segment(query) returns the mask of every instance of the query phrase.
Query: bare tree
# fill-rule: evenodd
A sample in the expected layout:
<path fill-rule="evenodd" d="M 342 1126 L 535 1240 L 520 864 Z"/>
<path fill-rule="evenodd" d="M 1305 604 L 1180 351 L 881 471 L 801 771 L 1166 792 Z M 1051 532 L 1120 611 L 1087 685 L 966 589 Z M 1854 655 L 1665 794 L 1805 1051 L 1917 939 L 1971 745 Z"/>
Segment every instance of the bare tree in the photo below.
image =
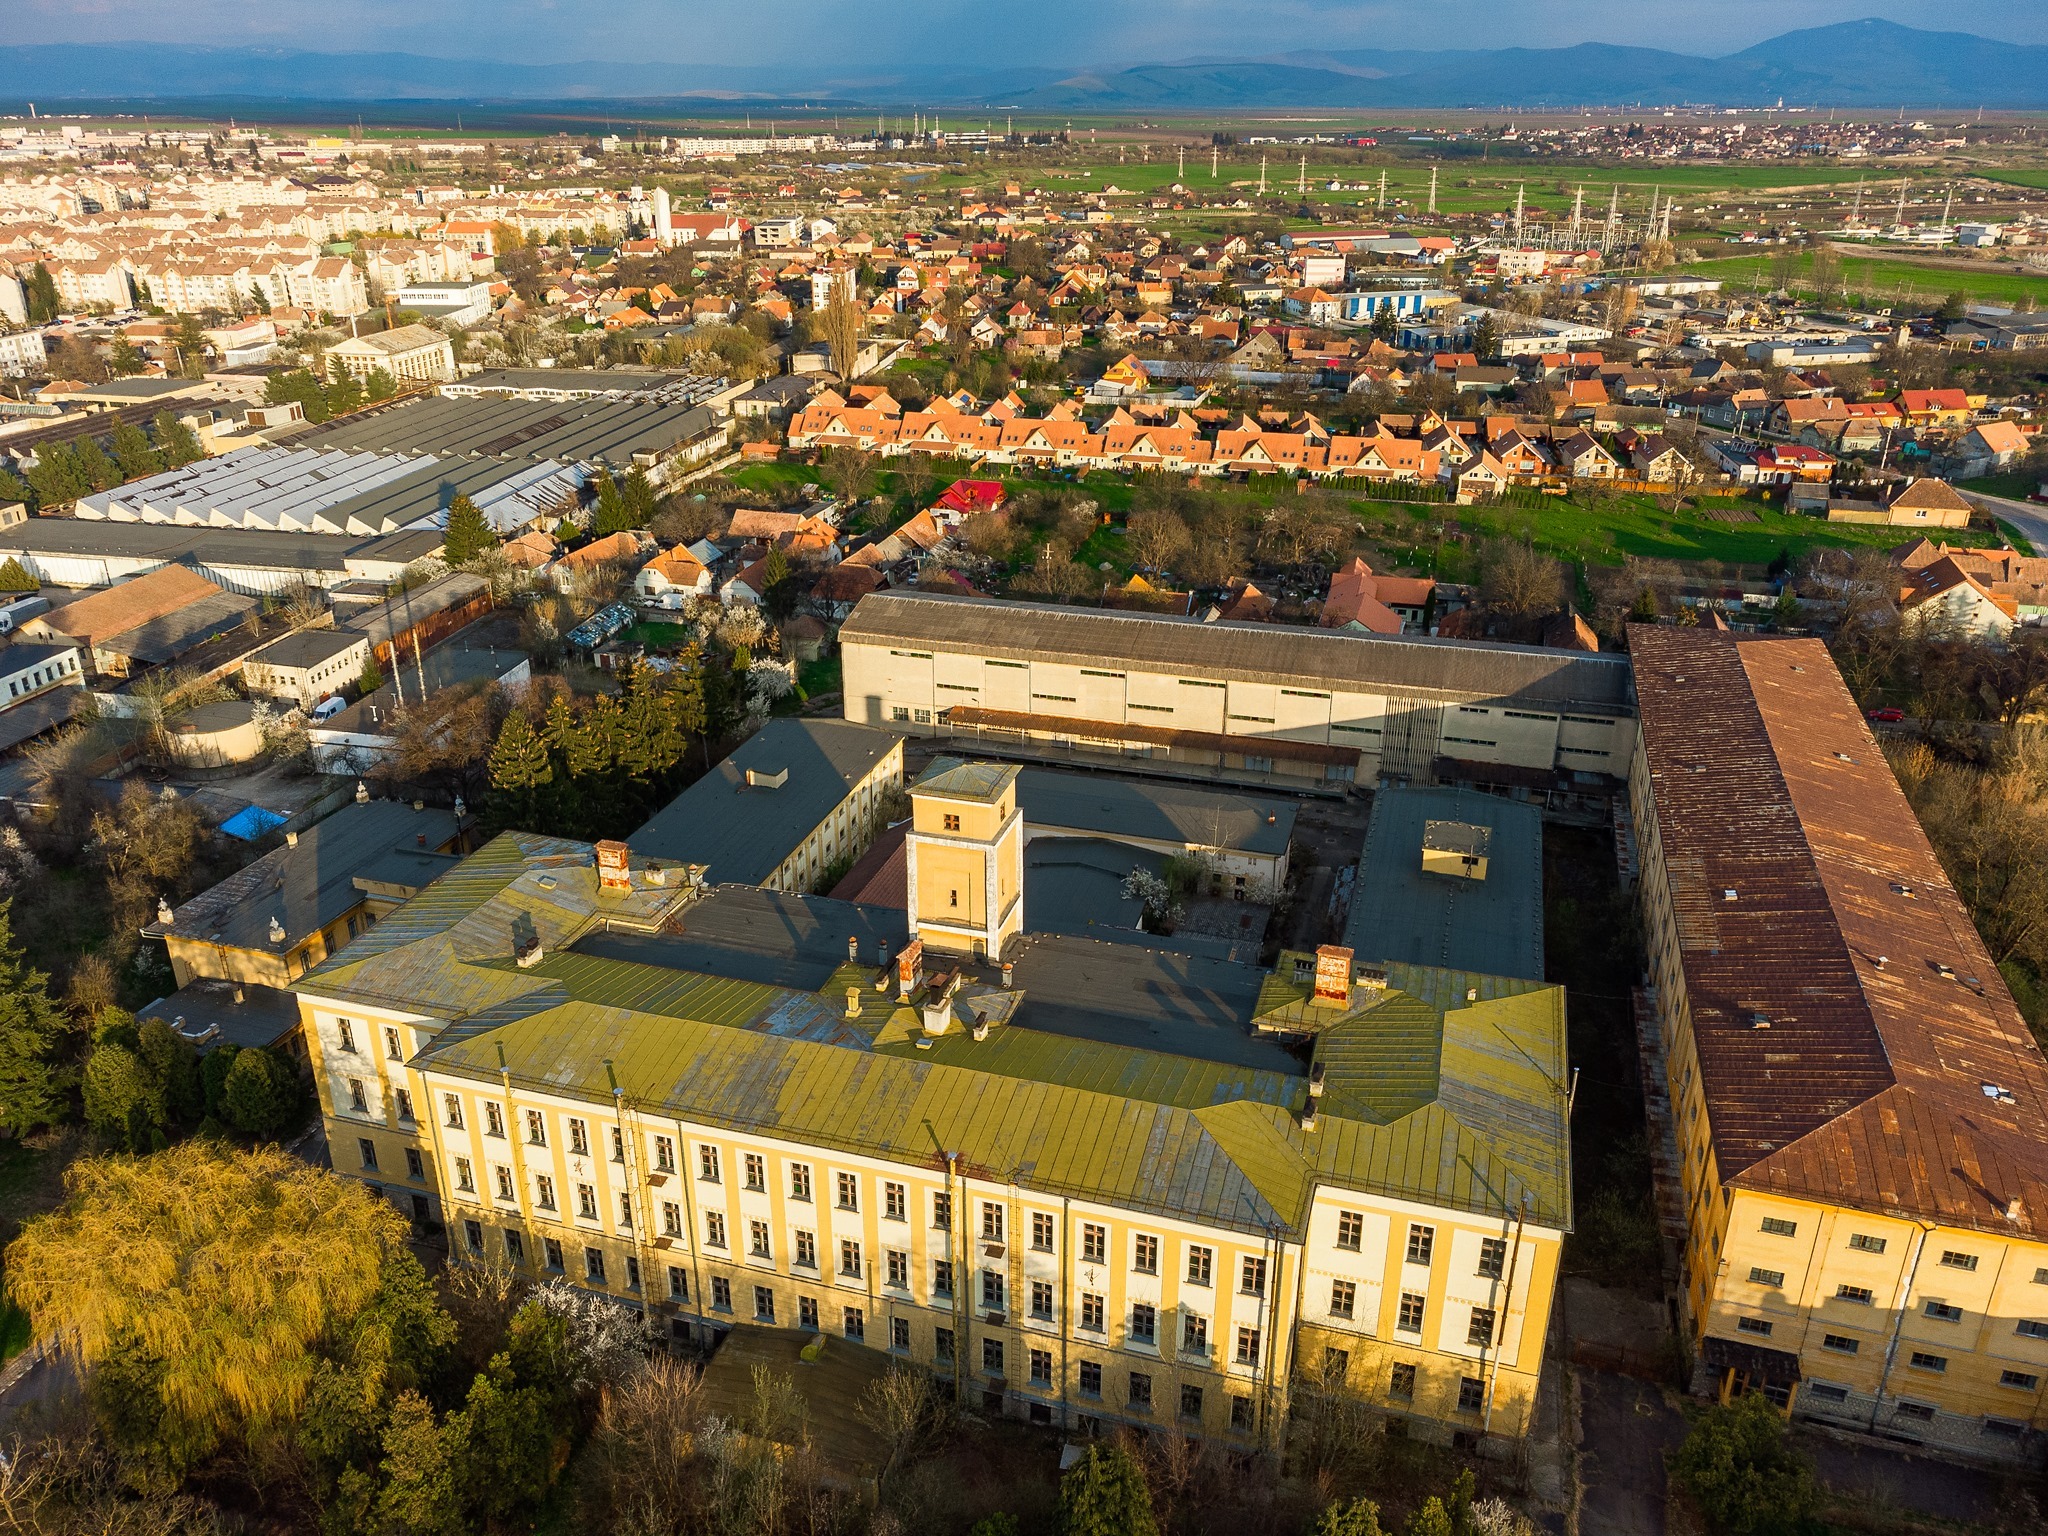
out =
<path fill-rule="evenodd" d="M 832 448 L 822 454 L 819 469 L 841 502 L 848 503 L 864 500 L 873 492 L 879 468 L 875 454 L 854 448 Z"/>
<path fill-rule="evenodd" d="M 1492 542 L 1481 554 L 1481 596 L 1490 606 L 1512 616 L 1529 616 L 1552 612 L 1564 601 L 1563 568 L 1557 560 L 1536 550 L 1532 543 L 1504 540 Z"/>
<path fill-rule="evenodd" d="M 1190 547 L 1192 540 L 1186 524 L 1175 512 L 1161 508 L 1147 508 L 1132 512 L 1127 523 L 1126 547 L 1142 566 L 1161 572 Z"/>
<path fill-rule="evenodd" d="M 855 1408 L 856 1416 L 888 1446 L 888 1457 L 878 1476 L 878 1484 L 886 1489 L 894 1475 L 936 1439 L 944 1424 L 943 1403 L 931 1374 L 917 1367 L 892 1364 L 884 1375 L 866 1389 Z"/>
<path fill-rule="evenodd" d="M 693 1514 L 699 1503 L 700 1474 L 694 1441 L 703 1424 L 699 1369 L 659 1354 L 648 1359 L 644 1368 L 602 1394 L 589 1452 L 593 1482 L 609 1509 L 609 1530 L 676 1533 L 693 1528 Z"/>

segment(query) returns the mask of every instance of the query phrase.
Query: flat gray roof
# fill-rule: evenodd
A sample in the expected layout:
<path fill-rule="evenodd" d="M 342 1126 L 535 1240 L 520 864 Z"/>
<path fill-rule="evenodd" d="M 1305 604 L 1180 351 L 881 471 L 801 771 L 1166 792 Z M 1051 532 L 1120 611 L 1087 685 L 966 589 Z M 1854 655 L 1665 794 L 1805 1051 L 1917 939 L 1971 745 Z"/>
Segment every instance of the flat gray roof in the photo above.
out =
<path fill-rule="evenodd" d="M 680 932 L 666 931 L 658 935 L 594 931 L 571 946 L 575 953 L 811 991 L 823 987 L 847 960 L 848 938 L 859 940 L 859 963 L 879 967 L 884 950 L 893 957 L 908 942 L 905 911 L 810 896 L 791 895 L 751 886 L 725 886 L 714 889 L 681 910 Z"/>
<path fill-rule="evenodd" d="M 1390 787 L 1377 790 L 1343 941 L 1363 964 L 1391 961 L 1536 981 L 1543 981 L 1542 821 L 1537 808 L 1470 789 Z M 1423 872 L 1421 862 L 1425 824 L 1434 821 L 1475 824 L 1490 829 L 1488 876 L 1484 881 Z"/>
<path fill-rule="evenodd" d="M 1428 637 L 1363 635 L 1281 624 L 1202 622 L 1198 619 L 891 590 L 863 597 L 841 630 L 841 643 L 938 647 L 961 653 L 1102 667 L 1122 662 L 1152 670 L 1247 682 L 1306 681 L 1316 686 L 1462 699 L 1523 700 L 1550 706 L 1633 714 L 1631 677 L 1627 657 Z"/>
<path fill-rule="evenodd" d="M 767 722 L 756 734 L 631 835 L 627 844 L 640 855 L 708 866 L 708 879 L 721 884 L 760 885 L 903 737 L 891 730 L 830 719 L 778 719 Z M 775 788 L 748 785 L 748 770 L 771 774 L 787 770 L 787 779 Z"/>
<path fill-rule="evenodd" d="M 355 877 L 378 866 L 395 848 L 437 850 L 455 838 L 458 827 L 452 812 L 431 808 L 416 811 L 407 803 L 385 800 L 349 803 L 298 834 L 296 845 L 277 848 L 175 909 L 168 931 L 181 937 L 215 941 L 241 949 L 272 949 L 269 933 L 273 915 L 283 924 L 286 948 L 340 918 L 364 899 Z"/>
<path fill-rule="evenodd" d="M 170 1024 L 182 1019 L 190 1029 L 214 1023 L 221 1033 L 200 1049 L 210 1050 L 224 1043 L 243 1048 L 273 1047 L 293 1034 L 301 1022 L 297 998 L 294 993 L 255 984 L 241 984 L 210 978 L 197 978 L 176 992 L 145 1007 L 137 1015 L 138 1022 L 157 1017 Z"/>
<path fill-rule="evenodd" d="M 302 668 L 315 666 L 366 642 L 365 636 L 353 630 L 325 629 L 296 631 L 271 642 L 252 654 L 248 660 L 272 666 Z"/>
<path fill-rule="evenodd" d="M 1286 853 L 1296 810 L 1289 801 L 1159 780 L 1139 781 L 1111 776 L 1025 767 L 1018 777 L 1018 802 L 1030 827 L 1128 837 L 1276 856 Z"/>

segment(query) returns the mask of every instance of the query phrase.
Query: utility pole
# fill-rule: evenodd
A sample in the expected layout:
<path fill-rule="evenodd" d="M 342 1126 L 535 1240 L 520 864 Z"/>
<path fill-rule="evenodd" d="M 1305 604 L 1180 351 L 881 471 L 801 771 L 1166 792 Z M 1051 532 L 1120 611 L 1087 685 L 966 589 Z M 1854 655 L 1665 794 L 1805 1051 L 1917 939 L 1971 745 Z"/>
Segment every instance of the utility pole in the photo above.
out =
<path fill-rule="evenodd" d="M 1301 156 L 1297 187 L 1297 197 L 1305 197 L 1306 183 L 1306 157 L 1305 153 Z"/>
<path fill-rule="evenodd" d="M 1515 212 L 1515 237 L 1518 247 L 1523 241 L 1525 222 L 1525 201 L 1526 183 L 1519 184 Z"/>
<path fill-rule="evenodd" d="M 1860 215 L 1861 195 L 1863 188 L 1863 179 L 1859 177 L 1855 190 L 1850 224 L 1852 228 L 1860 227 Z"/>
<path fill-rule="evenodd" d="M 1907 187 L 1907 178 L 1901 177 L 1898 197 L 1894 229 L 1900 229 L 1904 228 L 1904 210 Z"/>
<path fill-rule="evenodd" d="M 1575 191 L 1571 228 L 1571 239 L 1575 245 L 1578 241 L 1581 233 L 1584 195 L 1584 188 L 1582 184 Z"/>
<path fill-rule="evenodd" d="M 1941 232 L 1945 244 L 1947 236 L 1954 189 L 1952 184 L 1945 197 L 1941 228 Z"/>
<path fill-rule="evenodd" d="M 1262 152 L 1260 171 L 1259 194 L 1263 198 L 1267 192 L 1267 156 Z"/>
<path fill-rule="evenodd" d="M 1428 212 L 1432 217 L 1437 213 L 1437 196 L 1439 167 L 1433 164 L 1431 172 Z"/>
<path fill-rule="evenodd" d="M 1218 168 L 1220 151 L 1215 147 L 1212 146 L 1212 169 L 1211 171 L 1212 181 L 1218 179 Z"/>
<path fill-rule="evenodd" d="M 1181 145 L 1178 150 L 1177 169 L 1177 182 L 1184 183 L 1185 167 L 1185 146 Z"/>
<path fill-rule="evenodd" d="M 1380 211 L 1384 210 L 1386 199 L 1387 171 L 1383 166 L 1380 175 L 1378 195 L 1376 209 Z"/>

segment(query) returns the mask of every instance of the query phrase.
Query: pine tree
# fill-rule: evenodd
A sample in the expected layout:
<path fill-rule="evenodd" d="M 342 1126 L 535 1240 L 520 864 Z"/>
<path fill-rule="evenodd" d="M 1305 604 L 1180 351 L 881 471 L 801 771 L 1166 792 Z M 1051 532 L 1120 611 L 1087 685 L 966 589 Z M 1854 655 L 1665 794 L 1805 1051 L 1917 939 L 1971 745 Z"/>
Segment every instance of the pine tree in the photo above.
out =
<path fill-rule="evenodd" d="M 11 925 L 11 901 L 0 901 L 0 1128 L 17 1135 L 60 1121 L 68 1110 L 68 1090 L 75 1076 L 60 1057 L 72 1029 L 64 1013 L 48 994 L 46 975 L 29 967 L 21 950 L 14 942 Z"/>
<path fill-rule="evenodd" d="M 541 830 L 533 825 L 540 807 L 540 790 L 554 781 L 555 775 L 547 745 L 523 713 L 516 710 L 506 717 L 489 759 L 488 774 L 493 791 L 505 802 L 497 819 L 510 826 Z"/>
<path fill-rule="evenodd" d="M 625 708 L 621 760 L 626 772 L 644 786 L 651 786 L 665 777 L 680 759 L 686 743 L 667 702 L 659 673 L 643 662 L 632 670 Z"/>
<path fill-rule="evenodd" d="M 4 562 L 0 562 L 0 593 L 33 593 L 40 590 L 40 583 L 24 568 L 16 557 L 9 556 Z M 6 496 L 5 486 L 0 486 L 0 499 Z"/>
<path fill-rule="evenodd" d="M 205 457 L 204 451 L 190 426 L 167 410 L 153 416 L 151 426 L 155 447 L 167 467 L 181 467 Z"/>
<path fill-rule="evenodd" d="M 49 443 L 38 448 L 36 464 L 28 470 L 29 482 L 34 489 L 41 507 L 48 508 L 72 501 L 94 489 L 81 470 L 76 452 L 69 443 Z"/>
<path fill-rule="evenodd" d="M 206 365 L 205 341 L 200 317 L 188 314 L 180 318 L 175 335 L 175 343 L 178 349 L 183 377 L 198 380 L 204 376 Z"/>
<path fill-rule="evenodd" d="M 616 481 L 608 474 L 600 473 L 595 480 L 597 497 L 592 526 L 593 535 L 601 538 L 633 527 L 630 509 Z"/>
<path fill-rule="evenodd" d="M 17 503 L 33 506 L 37 499 L 34 489 L 10 470 L 0 468 L 0 504 Z"/>
<path fill-rule="evenodd" d="M 1091 1444 L 1085 1456 L 1066 1473 L 1060 1484 L 1060 1529 L 1063 1536 L 1157 1536 L 1158 1530 L 1142 1471 L 1129 1455 L 1118 1449 Z"/>
<path fill-rule="evenodd" d="M 31 269 L 26 281 L 28 319 L 31 324 L 44 324 L 56 319 L 60 309 L 60 298 L 53 278 L 44 264 L 38 263 Z"/>
<path fill-rule="evenodd" d="M 100 446 L 96 439 L 88 436 L 80 439 L 75 448 L 75 459 L 79 473 L 92 491 L 104 491 L 122 483 L 123 477 L 120 470 Z"/>
<path fill-rule="evenodd" d="M 159 473 L 163 467 L 162 459 L 140 427 L 132 422 L 124 421 L 115 428 L 111 444 L 115 460 L 126 478 L 132 480 Z"/>
<path fill-rule="evenodd" d="M 467 495 L 457 494 L 449 504 L 444 542 L 444 558 L 451 567 L 464 565 L 498 545 L 497 535 L 480 509 Z"/>

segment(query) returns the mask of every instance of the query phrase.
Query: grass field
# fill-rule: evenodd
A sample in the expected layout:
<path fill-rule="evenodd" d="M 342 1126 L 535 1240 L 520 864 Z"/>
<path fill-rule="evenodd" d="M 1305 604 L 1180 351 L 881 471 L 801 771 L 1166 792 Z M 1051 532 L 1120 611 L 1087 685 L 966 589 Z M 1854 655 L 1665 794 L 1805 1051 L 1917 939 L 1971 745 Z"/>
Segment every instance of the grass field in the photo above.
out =
<path fill-rule="evenodd" d="M 1675 514 L 1667 512 L 1648 494 L 1629 493 L 1584 500 L 1544 497 L 1539 505 L 1458 506 L 1369 500 L 1332 491 L 1321 494 L 1357 517 L 1360 545 L 1385 561 L 1459 580 L 1468 575 L 1475 544 L 1494 538 L 1526 539 L 1541 550 L 1577 565 L 1617 565 L 1629 556 L 1762 569 L 1783 558 L 1795 561 L 1813 548 L 1889 547 L 1902 541 L 1900 530 L 1882 526 L 1835 524 L 1785 512 L 1758 496 L 1714 495 Z M 1129 514 L 1138 486 L 1119 476 L 1099 472 L 1074 480 L 1003 476 L 1017 487 L 1081 491 L 1119 522 Z M 1226 499 L 1251 514 L 1298 500 L 1293 481 L 1272 477 L 1247 482 L 1203 484 L 1198 495 Z M 1120 526 L 1100 526 L 1075 553 L 1088 566 L 1107 564 L 1119 580 L 1132 570 Z M 811 465 L 752 465 L 732 477 L 743 489 L 764 490 L 777 481 L 800 484 L 817 476 Z M 910 511 L 894 474 L 880 475 L 876 494 L 897 500 L 899 513 Z M 1969 529 L 1950 536 L 1957 543 L 1995 543 L 1999 536 L 1991 529 Z M 1732 510 L 1742 518 L 1736 522 L 1713 515 Z M 976 470 L 977 474 L 1002 476 L 1001 469 Z"/>
<path fill-rule="evenodd" d="M 1959 291 L 1969 298 L 2013 303 L 2031 297 L 2039 304 L 2048 304 L 2048 275 L 2028 275 L 1988 263 L 1981 269 L 1920 264 L 1906 258 L 1887 256 L 1842 256 L 1842 281 L 1845 291 L 1881 302 L 1898 298 L 1937 301 Z M 1773 281 L 1774 252 L 1765 250 L 1753 255 L 1708 259 L 1684 266 L 1684 273 L 1720 278 L 1739 287 L 1770 287 Z M 1810 254 L 1800 255 L 1793 286 L 1796 291 L 1809 283 L 1812 263 Z"/>

